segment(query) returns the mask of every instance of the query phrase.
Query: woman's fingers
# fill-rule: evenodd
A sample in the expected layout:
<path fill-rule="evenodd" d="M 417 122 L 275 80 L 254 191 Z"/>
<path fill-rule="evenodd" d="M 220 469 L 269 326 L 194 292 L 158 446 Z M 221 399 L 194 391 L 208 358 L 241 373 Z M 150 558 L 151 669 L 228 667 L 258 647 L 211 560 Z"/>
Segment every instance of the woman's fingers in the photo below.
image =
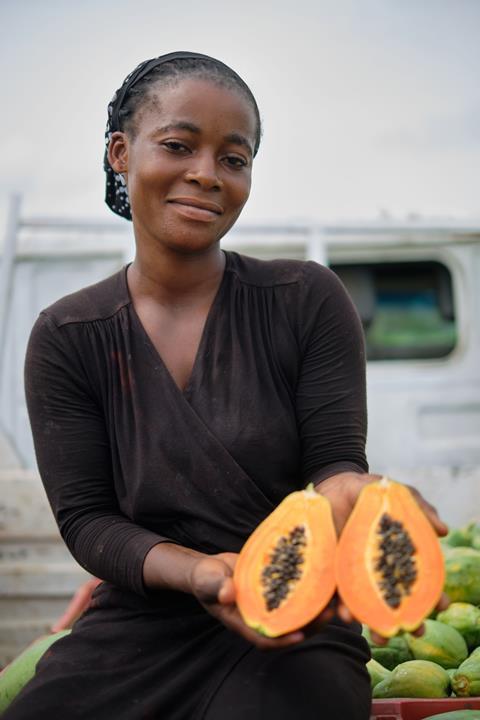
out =
<path fill-rule="evenodd" d="M 355 619 L 350 611 L 347 606 L 340 602 L 337 607 L 337 615 L 343 622 L 348 623 L 352 623 Z"/>
<path fill-rule="evenodd" d="M 415 637 L 420 637 L 423 635 L 424 635 L 426 629 L 424 623 L 422 623 L 417 629 L 412 631 L 411 634 L 412 635 Z"/>
<path fill-rule="evenodd" d="M 372 641 L 375 645 L 382 646 L 386 645 L 388 642 L 389 638 L 383 636 L 372 630 L 370 630 L 370 636 Z"/>
<path fill-rule="evenodd" d="M 234 604 L 236 596 L 235 591 L 235 587 L 232 578 L 226 578 L 223 583 L 219 590 L 218 595 L 218 602 L 223 605 Z"/>
<path fill-rule="evenodd" d="M 442 593 L 440 599 L 435 608 L 435 612 L 440 612 L 447 609 L 449 607 L 450 603 L 450 599 L 446 593 Z"/>
<path fill-rule="evenodd" d="M 336 611 L 334 607 L 328 606 L 312 621 L 302 628 L 302 632 L 304 633 L 307 638 L 318 633 L 322 631 L 326 624 L 335 617 Z"/>
<path fill-rule="evenodd" d="M 435 507 L 426 500 L 417 489 L 411 486 L 407 486 L 412 494 L 414 495 L 415 499 L 427 516 L 438 535 L 445 536 L 448 532 L 448 526 L 441 520 Z"/>
<path fill-rule="evenodd" d="M 305 639 L 304 633 L 300 631 L 295 632 L 276 638 L 267 638 L 245 624 L 236 606 L 232 605 L 222 605 L 216 614 L 218 619 L 227 627 L 234 632 L 240 635 L 260 649 L 272 649 L 286 647 L 300 642 Z"/>
<path fill-rule="evenodd" d="M 212 557 L 201 558 L 193 568 L 191 580 L 192 592 L 200 603 L 206 606 L 217 604 L 219 593 L 228 579 L 233 587 L 233 582 L 231 578 L 233 571 L 230 563 L 228 559 L 211 556 Z M 225 591 L 227 600 L 232 590 L 229 583 Z"/>
<path fill-rule="evenodd" d="M 239 634 L 260 649 L 271 649 L 285 647 L 300 642 L 306 637 L 302 631 L 290 633 L 278 638 L 267 638 L 245 624 L 235 603 L 235 587 L 231 576 L 223 579 L 222 584 L 218 591 L 217 600 L 218 604 L 210 608 L 211 612 L 227 627 L 231 630 Z"/>
<path fill-rule="evenodd" d="M 223 552 L 225 553 L 220 553 L 215 556 L 216 559 L 220 560 L 227 565 L 231 572 L 232 575 L 238 558 L 238 554 L 230 552 Z"/>

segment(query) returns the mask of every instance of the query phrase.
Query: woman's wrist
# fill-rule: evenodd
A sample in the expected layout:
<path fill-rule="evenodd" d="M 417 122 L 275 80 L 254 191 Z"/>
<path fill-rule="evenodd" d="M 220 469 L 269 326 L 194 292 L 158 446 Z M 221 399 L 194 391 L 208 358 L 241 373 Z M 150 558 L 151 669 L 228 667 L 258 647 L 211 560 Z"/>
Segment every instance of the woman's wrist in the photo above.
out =
<path fill-rule="evenodd" d="M 163 542 L 151 547 L 145 558 L 143 568 L 143 579 L 145 587 L 153 590 L 168 589 L 192 594 L 192 575 L 193 569 L 199 559 L 206 558 L 205 554 L 173 543 Z"/>

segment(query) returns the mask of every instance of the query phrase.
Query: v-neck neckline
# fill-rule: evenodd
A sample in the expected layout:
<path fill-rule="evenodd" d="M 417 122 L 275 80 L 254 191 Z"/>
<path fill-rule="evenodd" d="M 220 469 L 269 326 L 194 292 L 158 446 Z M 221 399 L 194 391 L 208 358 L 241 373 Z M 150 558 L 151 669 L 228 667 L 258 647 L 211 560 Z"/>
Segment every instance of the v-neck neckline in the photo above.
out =
<path fill-rule="evenodd" d="M 176 390 L 184 399 L 188 399 L 189 394 L 192 389 L 195 377 L 197 374 L 201 358 L 204 354 L 204 348 L 212 320 L 224 288 L 230 263 L 229 252 L 222 249 L 225 259 L 225 263 L 222 277 L 207 314 L 195 355 L 190 374 L 183 389 L 178 385 L 173 376 L 144 326 L 135 308 L 131 294 L 128 285 L 127 274 L 130 263 L 125 266 L 123 275 L 126 293 L 133 318 L 145 340 L 146 344 L 154 358 L 160 365 L 165 375 Z"/>

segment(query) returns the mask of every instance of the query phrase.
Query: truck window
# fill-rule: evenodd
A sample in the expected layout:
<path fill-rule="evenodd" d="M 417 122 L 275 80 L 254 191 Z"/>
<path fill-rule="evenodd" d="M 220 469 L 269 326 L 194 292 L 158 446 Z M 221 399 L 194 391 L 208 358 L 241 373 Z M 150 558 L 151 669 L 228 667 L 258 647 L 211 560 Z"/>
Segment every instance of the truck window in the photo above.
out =
<path fill-rule="evenodd" d="M 442 358 L 449 354 L 455 347 L 457 336 L 451 277 L 449 270 L 444 264 L 436 261 L 417 261 L 413 262 L 393 262 L 346 264 L 332 264 L 331 268 L 342 280 L 358 310 L 364 329 L 368 360 L 393 360 Z"/>

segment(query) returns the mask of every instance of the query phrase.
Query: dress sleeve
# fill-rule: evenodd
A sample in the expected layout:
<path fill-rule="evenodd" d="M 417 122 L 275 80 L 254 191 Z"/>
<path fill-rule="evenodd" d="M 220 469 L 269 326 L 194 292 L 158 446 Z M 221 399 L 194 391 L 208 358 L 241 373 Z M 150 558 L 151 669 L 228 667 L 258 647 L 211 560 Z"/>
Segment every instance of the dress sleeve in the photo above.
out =
<path fill-rule="evenodd" d="M 296 410 L 302 450 L 302 475 L 305 482 L 312 481 L 316 484 L 330 476 L 344 471 L 369 472 L 365 452 L 367 424 L 366 401 L 366 369 L 363 331 L 355 308 L 340 280 L 332 271 L 313 262 L 306 263 L 302 299 L 299 306 L 300 345 L 302 358 L 296 393 Z"/>
<path fill-rule="evenodd" d="M 47 315 L 42 313 L 33 328 L 28 345 L 25 366 L 25 390 L 37 461 L 41 477 L 61 534 L 69 550 L 82 567 L 95 576 L 143 595 L 148 594 L 143 582 L 143 562 L 148 551 L 159 542 L 171 541 L 133 523 L 120 511 L 114 489 L 110 447 L 103 414 L 91 392 L 78 360 L 78 354 L 72 350 L 69 340 Z"/>

